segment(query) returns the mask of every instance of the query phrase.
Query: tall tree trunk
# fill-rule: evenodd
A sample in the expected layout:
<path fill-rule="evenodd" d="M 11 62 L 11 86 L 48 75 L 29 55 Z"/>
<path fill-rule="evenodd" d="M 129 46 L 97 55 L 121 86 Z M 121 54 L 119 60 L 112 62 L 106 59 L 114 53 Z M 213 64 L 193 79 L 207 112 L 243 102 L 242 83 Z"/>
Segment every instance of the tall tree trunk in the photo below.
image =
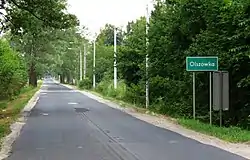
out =
<path fill-rule="evenodd" d="M 63 77 L 64 79 L 63 75 L 60 75 L 60 83 L 63 83 Z"/>
<path fill-rule="evenodd" d="M 34 60 L 36 55 L 35 54 L 33 47 L 35 46 L 33 46 L 33 42 L 32 40 L 31 45 L 30 51 L 31 61 L 29 71 L 29 85 L 35 87 L 37 87 L 37 75 L 35 67 L 35 63 Z M 33 38 L 34 38 L 33 34 L 32 37 Z"/>
<path fill-rule="evenodd" d="M 70 75 L 68 73 L 66 77 L 67 81 L 67 84 L 70 84 Z"/>
<path fill-rule="evenodd" d="M 64 84 L 65 84 L 65 75 L 63 73 L 61 76 L 61 83 Z"/>
<path fill-rule="evenodd" d="M 35 87 L 37 87 L 37 76 L 35 68 L 34 62 L 32 62 L 29 70 L 29 85 Z"/>

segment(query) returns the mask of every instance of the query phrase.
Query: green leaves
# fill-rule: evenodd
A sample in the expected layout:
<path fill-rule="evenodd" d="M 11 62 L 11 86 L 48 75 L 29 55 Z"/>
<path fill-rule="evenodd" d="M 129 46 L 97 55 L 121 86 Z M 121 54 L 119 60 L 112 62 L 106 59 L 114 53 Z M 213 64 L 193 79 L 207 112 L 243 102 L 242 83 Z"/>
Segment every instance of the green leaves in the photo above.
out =
<path fill-rule="evenodd" d="M 0 99 L 6 98 L 10 98 L 20 92 L 22 87 L 26 84 L 27 80 L 27 76 L 26 67 L 24 62 L 22 58 L 15 52 L 11 49 L 6 40 L 0 39 L 0 92 Z"/>
<path fill-rule="evenodd" d="M 78 25 L 79 23 L 75 15 L 65 13 L 66 7 L 66 1 L 64 0 L 35 0 L 37 1 L 29 0 L 6 0 L 6 5 L 3 6 L 3 9 L 5 9 L 7 14 L 6 16 L 11 23 L 9 24 L 13 33 L 17 33 L 21 28 L 24 32 L 30 31 L 30 29 L 38 28 L 35 26 L 46 27 L 50 26 L 49 27 L 61 29 L 66 28 L 70 28 L 70 27 Z"/>
<path fill-rule="evenodd" d="M 121 76 L 125 81 L 127 85 L 131 86 L 133 84 L 137 85 L 142 79 L 145 75 L 145 67 L 144 63 L 146 54 L 146 21 L 145 17 L 142 17 L 134 22 L 129 22 L 127 26 L 127 32 L 125 33 L 124 46 L 123 46 L 119 48 L 118 65 Z"/>
<path fill-rule="evenodd" d="M 114 45 L 114 32 L 115 26 L 114 26 L 110 24 L 106 24 L 104 28 L 102 29 L 100 33 L 97 37 L 97 43 L 102 44 L 108 46 L 110 46 Z M 117 29 L 117 45 L 123 44 L 122 43 L 123 39 L 123 35 L 122 31 L 118 28 Z"/>

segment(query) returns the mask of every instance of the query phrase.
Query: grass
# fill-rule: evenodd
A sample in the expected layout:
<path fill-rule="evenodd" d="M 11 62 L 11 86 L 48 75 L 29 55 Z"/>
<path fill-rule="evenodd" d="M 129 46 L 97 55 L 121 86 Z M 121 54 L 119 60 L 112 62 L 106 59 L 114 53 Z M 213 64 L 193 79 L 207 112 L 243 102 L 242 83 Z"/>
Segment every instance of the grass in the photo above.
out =
<path fill-rule="evenodd" d="M 188 119 L 177 119 L 177 122 L 181 125 L 189 129 L 205 134 L 216 137 L 223 140 L 234 143 L 245 142 L 250 142 L 250 131 L 244 130 L 240 128 L 236 127 L 229 127 L 229 128 L 214 126 L 215 125 L 206 124 L 196 120 Z"/>
<path fill-rule="evenodd" d="M 27 103 L 35 93 L 36 92 L 40 89 L 42 82 L 38 82 L 38 87 L 35 88 L 31 87 L 24 87 L 19 95 L 14 98 L 14 99 L 9 101 L 5 100 L 4 101 L 0 101 L 0 138 L 1 138 L 10 133 L 10 125 L 15 122 L 15 121 L 19 116 L 21 111 L 25 106 Z"/>
<path fill-rule="evenodd" d="M 9 102 L 6 101 L 0 101 L 0 109 L 5 109 L 7 107 L 7 103 Z"/>

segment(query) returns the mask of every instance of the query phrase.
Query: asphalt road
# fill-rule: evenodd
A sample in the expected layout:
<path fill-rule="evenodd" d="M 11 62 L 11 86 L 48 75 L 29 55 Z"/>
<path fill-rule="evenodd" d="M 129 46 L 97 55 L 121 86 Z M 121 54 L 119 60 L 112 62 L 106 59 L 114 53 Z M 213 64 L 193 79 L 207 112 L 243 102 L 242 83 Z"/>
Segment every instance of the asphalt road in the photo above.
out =
<path fill-rule="evenodd" d="M 89 98 L 79 93 L 51 81 L 46 81 L 43 85 L 39 100 L 31 114 L 19 137 L 14 144 L 12 154 L 8 159 L 11 160 L 244 160 L 244 158 L 211 146 L 205 145 L 165 129 L 159 128 L 135 118 L 118 110 L 116 110 Z"/>

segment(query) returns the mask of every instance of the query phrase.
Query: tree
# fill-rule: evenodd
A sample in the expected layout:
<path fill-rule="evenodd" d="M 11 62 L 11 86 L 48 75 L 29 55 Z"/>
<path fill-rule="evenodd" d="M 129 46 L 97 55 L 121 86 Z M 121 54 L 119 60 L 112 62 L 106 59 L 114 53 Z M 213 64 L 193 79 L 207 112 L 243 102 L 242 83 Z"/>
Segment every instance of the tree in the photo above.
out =
<path fill-rule="evenodd" d="M 9 46 L 8 42 L 4 39 L 0 39 L 0 91 L 1 89 L 0 95 L 0 99 L 12 98 L 15 95 L 19 93 L 22 88 L 26 83 L 27 78 L 26 67 L 23 58 Z"/>
<path fill-rule="evenodd" d="M 64 0 L 52 0 L 54 1 L 46 0 L 35 0 L 37 1 L 29 0 L 1 0 L 0 10 L 5 10 L 6 14 L 4 12 L 0 12 L 2 29 L 5 29 L 9 27 L 15 32 L 21 29 L 27 29 L 23 26 L 27 26 L 27 22 L 30 18 L 39 20 L 43 25 L 44 26 L 49 26 L 55 28 L 66 28 L 77 25 L 78 23 L 76 16 L 71 14 L 65 14 L 66 6 L 66 1 Z"/>
<path fill-rule="evenodd" d="M 119 50 L 119 55 L 118 64 L 119 70 L 121 73 L 121 78 L 125 80 L 128 85 L 134 84 L 136 85 L 140 82 L 144 76 L 145 79 L 145 66 L 146 46 L 146 22 L 145 17 L 141 17 L 140 19 L 136 20 L 136 22 L 129 22 L 127 26 L 127 31 L 125 34 L 124 44 Z"/>
<path fill-rule="evenodd" d="M 29 67 L 29 83 L 33 86 L 37 86 L 37 68 L 39 68 L 38 60 L 42 60 L 42 54 L 47 53 L 48 49 L 45 47 L 50 47 L 48 41 L 51 36 L 50 36 L 54 29 L 62 29 L 66 28 L 73 27 L 78 24 L 78 22 L 75 16 L 70 14 L 65 14 L 64 10 L 66 9 L 66 3 L 64 0 L 48 1 L 17 1 L 12 0 L 10 1 L 5 1 L 10 5 L 6 5 L 5 10 L 7 11 L 7 15 L 11 23 L 10 28 L 13 35 L 19 36 L 19 39 L 23 39 L 24 48 L 23 52 L 25 53 Z"/>
<path fill-rule="evenodd" d="M 101 43 L 105 45 L 110 46 L 114 45 L 114 28 L 117 28 L 117 45 L 121 45 L 122 43 L 123 38 L 123 34 L 121 30 L 121 29 L 118 28 L 110 24 L 106 24 L 104 28 L 100 30 L 102 31 L 100 33 L 97 37 L 97 42 Z"/>

